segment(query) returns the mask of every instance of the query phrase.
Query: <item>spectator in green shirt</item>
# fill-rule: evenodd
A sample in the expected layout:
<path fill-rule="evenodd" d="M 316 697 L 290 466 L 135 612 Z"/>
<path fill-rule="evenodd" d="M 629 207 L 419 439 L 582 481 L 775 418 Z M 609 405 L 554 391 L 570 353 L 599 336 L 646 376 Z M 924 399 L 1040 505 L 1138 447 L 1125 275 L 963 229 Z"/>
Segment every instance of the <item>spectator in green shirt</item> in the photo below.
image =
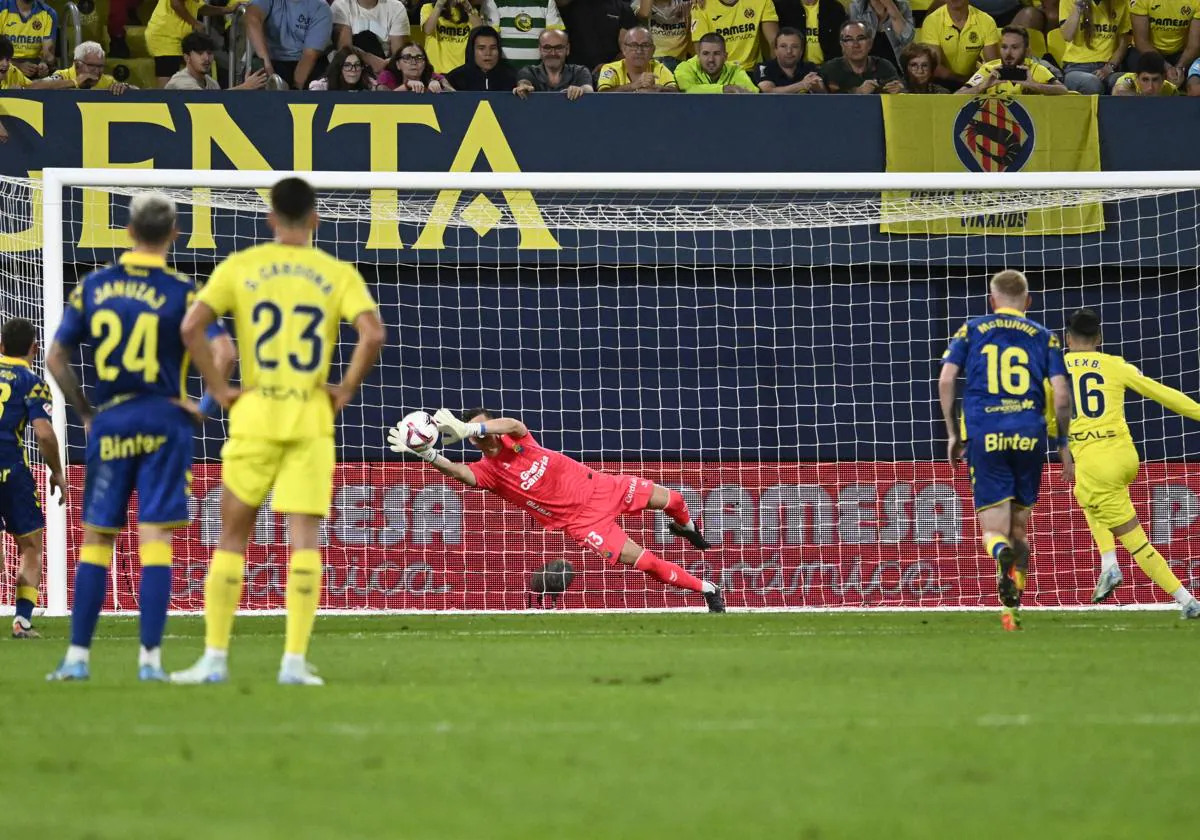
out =
<path fill-rule="evenodd" d="M 715 33 L 707 33 L 700 38 L 696 46 L 697 56 L 679 64 L 675 71 L 675 80 L 680 90 L 686 93 L 757 93 L 758 89 L 745 71 L 738 65 L 727 62 L 727 52 L 724 37 Z"/>

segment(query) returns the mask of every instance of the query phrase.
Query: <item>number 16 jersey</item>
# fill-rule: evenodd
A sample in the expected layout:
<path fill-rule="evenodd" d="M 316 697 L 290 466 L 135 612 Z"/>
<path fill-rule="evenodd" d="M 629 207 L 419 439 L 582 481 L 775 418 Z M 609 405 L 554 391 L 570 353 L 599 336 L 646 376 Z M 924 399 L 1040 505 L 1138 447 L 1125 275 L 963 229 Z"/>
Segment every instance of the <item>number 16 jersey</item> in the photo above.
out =
<path fill-rule="evenodd" d="M 1067 374 L 1060 341 L 1047 328 L 1027 318 L 1019 310 L 999 308 L 992 314 L 968 321 L 954 336 L 942 359 L 965 370 L 962 416 L 967 438 L 974 438 L 985 434 L 1044 431 L 1046 398 L 1045 379 Z"/>
<path fill-rule="evenodd" d="M 230 436 L 285 441 L 333 437 L 333 406 L 326 389 L 333 347 L 338 338 L 341 320 L 351 323 L 364 312 L 374 311 L 375 304 L 358 269 L 314 247 L 269 243 L 232 254 L 218 266 L 198 297 L 219 315 L 232 314 L 239 348 L 243 394 L 230 411 Z"/>

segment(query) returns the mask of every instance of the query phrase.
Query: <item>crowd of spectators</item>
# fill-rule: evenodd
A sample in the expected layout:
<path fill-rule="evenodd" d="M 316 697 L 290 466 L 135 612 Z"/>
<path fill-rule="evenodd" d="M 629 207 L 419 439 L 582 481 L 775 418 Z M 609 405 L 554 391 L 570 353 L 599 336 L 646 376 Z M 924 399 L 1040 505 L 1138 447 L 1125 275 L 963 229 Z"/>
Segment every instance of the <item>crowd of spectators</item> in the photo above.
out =
<path fill-rule="evenodd" d="M 234 89 L 274 87 L 315 90 L 445 93 L 456 91 L 505 92 L 524 98 L 532 93 L 557 92 L 572 100 L 596 92 L 840 94 L 1110 94 L 1128 96 L 1200 95 L 1200 3 L 1183 0 L 968 0 L 541 0 L 158 0 L 144 32 L 158 87 L 215 91 L 214 60 L 222 53 L 225 19 L 245 7 L 241 25 L 255 57 Z M 54 52 L 57 17 L 45 0 L 0 0 L 0 88 L 95 88 L 119 94 L 130 87 L 105 71 L 106 49 L 96 40 L 79 44 L 68 66 L 59 67 Z M 110 0 L 109 33 L 111 54 L 128 55 L 125 27 L 133 0 Z"/>

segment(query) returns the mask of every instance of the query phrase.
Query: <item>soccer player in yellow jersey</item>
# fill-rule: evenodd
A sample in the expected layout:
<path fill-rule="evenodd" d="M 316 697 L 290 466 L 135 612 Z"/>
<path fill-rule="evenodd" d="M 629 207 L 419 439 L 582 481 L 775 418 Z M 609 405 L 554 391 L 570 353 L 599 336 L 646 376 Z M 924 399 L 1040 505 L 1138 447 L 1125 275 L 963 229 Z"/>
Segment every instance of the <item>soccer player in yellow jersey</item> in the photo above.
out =
<path fill-rule="evenodd" d="M 184 340 L 213 397 L 229 411 L 229 438 L 222 451 L 221 535 L 205 583 L 206 650 L 194 667 L 172 675 L 172 682 L 190 684 L 227 681 L 227 660 L 234 615 L 242 593 L 245 551 L 258 511 L 273 487 L 273 511 L 288 515 L 291 553 L 286 593 L 287 618 L 285 651 L 279 674 L 280 684 L 321 685 L 305 659 L 320 597 L 322 568 L 319 547 L 319 525 L 330 509 L 335 458 L 334 417 L 352 398 L 377 360 L 385 335 L 373 300 L 358 270 L 309 244 L 318 221 L 313 187 L 300 178 L 285 178 L 272 187 L 270 222 L 276 241 L 229 255 L 216 269 L 182 324 Z M 242 390 L 233 388 L 214 363 L 205 331 L 209 324 L 226 313 L 233 317 L 238 344 L 244 349 L 241 364 Z M 358 342 L 340 384 L 328 384 L 331 356 L 342 320 L 355 326 Z"/>
<path fill-rule="evenodd" d="M 1140 461 L 1124 416 L 1124 394 L 1128 388 L 1183 416 L 1200 421 L 1200 404 L 1182 393 L 1153 380 L 1120 357 L 1098 352 L 1101 342 L 1100 319 L 1092 309 L 1080 309 L 1068 318 L 1066 366 L 1071 377 L 1075 412 L 1069 429 L 1070 445 L 1076 464 L 1074 495 L 1083 510 L 1102 557 L 1103 570 L 1092 597 L 1093 603 L 1105 600 L 1124 579 L 1116 562 L 1114 537 L 1119 539 L 1145 573 L 1181 606 L 1184 619 L 1200 619 L 1200 604 L 1175 576 L 1158 550 L 1151 544 L 1136 515 L 1128 489 L 1137 476 Z"/>
<path fill-rule="evenodd" d="M 729 62 L 737 65 L 749 73 L 763 60 L 771 58 L 774 42 L 779 30 L 779 19 L 772 0 L 697 0 L 691 11 L 691 38 L 697 45 L 702 36 L 709 33 L 719 34 L 725 39 Z"/>

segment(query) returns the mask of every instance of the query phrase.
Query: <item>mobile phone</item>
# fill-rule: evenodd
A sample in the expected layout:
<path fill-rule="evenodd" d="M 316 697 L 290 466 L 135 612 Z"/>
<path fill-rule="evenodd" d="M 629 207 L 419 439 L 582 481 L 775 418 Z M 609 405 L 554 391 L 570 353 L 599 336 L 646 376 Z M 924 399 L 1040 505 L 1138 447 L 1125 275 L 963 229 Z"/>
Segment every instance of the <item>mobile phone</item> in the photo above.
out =
<path fill-rule="evenodd" d="M 1028 69 L 1023 66 L 1011 66 L 1001 65 L 998 69 L 997 76 L 999 80 L 1016 82 L 1017 81 L 1028 81 Z"/>

